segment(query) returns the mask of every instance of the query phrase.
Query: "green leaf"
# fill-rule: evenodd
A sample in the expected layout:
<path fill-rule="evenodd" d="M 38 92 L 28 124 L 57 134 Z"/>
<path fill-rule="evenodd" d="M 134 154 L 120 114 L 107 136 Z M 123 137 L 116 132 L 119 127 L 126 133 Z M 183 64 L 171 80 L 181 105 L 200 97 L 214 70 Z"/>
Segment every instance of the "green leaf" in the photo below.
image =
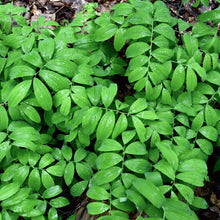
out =
<path fill-rule="evenodd" d="M 179 160 L 176 153 L 171 149 L 171 147 L 163 142 L 157 142 L 156 145 L 158 149 L 159 149 L 163 156 L 172 167 L 175 170 L 177 170 L 179 162 Z"/>
<path fill-rule="evenodd" d="M 121 144 L 116 141 L 112 139 L 106 139 L 102 141 L 101 146 L 97 149 L 100 151 L 119 151 L 123 150 L 123 148 Z"/>
<path fill-rule="evenodd" d="M 33 83 L 34 93 L 37 100 L 39 104 L 44 110 L 49 111 L 52 107 L 52 98 L 50 93 L 47 88 L 39 79 L 35 78 L 34 77 Z"/>
<path fill-rule="evenodd" d="M 39 51 L 33 50 L 31 52 L 22 56 L 22 59 L 28 63 L 29 63 L 34 66 L 37 67 L 42 67 L 43 64 L 40 56 L 38 52 Z M 34 73 L 35 75 L 35 70 Z M 33 73 L 33 70 L 32 71 Z"/>
<path fill-rule="evenodd" d="M 52 59 L 47 62 L 45 66 L 49 69 L 57 72 L 64 75 L 65 76 L 69 77 L 73 77 L 75 75 L 76 69 L 77 68 L 75 63 L 71 61 L 62 59 Z"/>
<path fill-rule="evenodd" d="M 112 201 L 112 205 L 117 208 L 117 209 L 122 210 L 126 212 L 131 212 L 133 213 L 135 209 L 135 206 L 130 201 L 126 200 L 123 198 L 121 199 L 115 199 Z M 121 218 L 120 216 L 119 218 Z"/>
<path fill-rule="evenodd" d="M 54 39 L 50 38 L 46 38 L 46 39 L 39 41 L 38 46 L 39 51 L 44 60 L 48 61 L 49 60 L 52 58 L 54 52 L 55 46 Z"/>
<path fill-rule="evenodd" d="M 176 179 L 178 179 L 186 183 L 193 184 L 191 185 L 197 186 L 201 186 L 201 187 L 205 184 L 203 183 L 204 179 L 204 175 L 200 174 L 202 173 L 191 171 L 193 172 L 188 172 L 180 173 L 176 175 Z"/>
<path fill-rule="evenodd" d="M 23 104 L 23 105 L 20 106 L 20 107 L 26 116 L 32 121 L 36 123 L 40 123 L 41 121 L 40 115 L 39 114 L 37 110 L 33 107 L 32 106 Z"/>
<path fill-rule="evenodd" d="M 128 21 L 129 23 L 137 25 L 138 24 L 142 24 L 144 25 L 149 24 L 151 25 L 153 20 L 151 15 L 147 12 L 147 13 L 144 11 L 136 11 L 136 12 L 131 14 L 131 15 L 128 16 Z"/>
<path fill-rule="evenodd" d="M 154 130 L 156 130 L 159 134 L 166 135 L 172 135 L 173 131 L 173 129 L 170 124 L 164 121 L 155 121 L 150 123 L 150 127 Z"/>
<path fill-rule="evenodd" d="M 111 167 L 107 169 L 102 169 L 104 170 L 99 171 L 93 175 L 91 182 L 91 185 L 103 185 L 103 184 L 111 182 L 119 176 L 122 170 L 121 168 L 114 166 L 116 167 Z"/>
<path fill-rule="evenodd" d="M 100 202 L 92 202 L 88 204 L 87 207 L 88 213 L 92 215 L 97 215 L 102 213 L 105 212 L 110 209 L 110 206 L 107 204 Z"/>
<path fill-rule="evenodd" d="M 24 81 L 16 85 L 12 90 L 9 95 L 8 99 L 8 103 L 9 107 L 14 107 L 18 105 L 25 97 L 27 95 L 32 83 L 32 81 L 30 80 L 24 80 Z"/>
<path fill-rule="evenodd" d="M 190 160 L 186 160 L 181 163 L 178 168 L 178 171 L 183 172 L 194 172 L 192 171 L 196 172 L 206 175 L 207 173 L 207 166 L 205 161 L 200 159 L 188 159 Z"/>
<path fill-rule="evenodd" d="M 69 162 L 66 166 L 64 172 L 64 180 L 67 186 L 68 186 L 72 183 L 74 176 L 75 171 L 75 167 L 73 162 Z"/>
<path fill-rule="evenodd" d="M 51 207 L 48 212 L 48 220 L 58 220 L 58 215 L 57 210 L 53 207 Z"/>
<path fill-rule="evenodd" d="M 133 180 L 133 185 L 139 193 L 145 197 L 148 200 L 155 206 L 158 208 L 159 208 L 164 204 L 166 200 L 164 196 L 160 191 L 153 183 L 148 180 L 145 179 L 135 178 L 134 182 Z"/>
<path fill-rule="evenodd" d="M 158 117 L 155 112 L 151 110 L 152 111 L 146 111 L 140 112 L 137 114 L 136 115 L 137 117 L 148 120 L 154 120 L 158 119 Z"/>
<path fill-rule="evenodd" d="M 207 125 L 210 126 L 215 126 L 218 120 L 216 112 L 211 106 L 207 104 L 205 107 L 205 120 Z"/>
<path fill-rule="evenodd" d="M 191 28 L 191 24 L 186 22 L 181 19 L 178 19 L 178 28 L 180 32 L 181 32 L 189 28 L 190 26 Z"/>
<path fill-rule="evenodd" d="M 0 121 L 0 131 L 3 131 L 7 129 L 8 128 L 8 124 L 9 120 L 7 112 L 4 106 L 0 105 L 0 116 L 1 114 Z"/>
<path fill-rule="evenodd" d="M 57 73 L 52 71 L 46 70 L 40 70 L 39 75 L 51 89 L 57 92 L 64 89 L 70 89 L 70 80 L 68 78 L 64 77 Z"/>
<path fill-rule="evenodd" d="M 68 95 L 68 97 L 63 98 L 62 103 L 60 107 L 60 113 L 65 116 L 66 116 L 70 113 L 71 105 L 71 99 Z"/>
<path fill-rule="evenodd" d="M 54 157 L 49 153 L 48 153 L 44 155 L 43 155 L 40 160 L 39 164 L 39 168 L 42 169 L 46 167 L 47 166 L 48 166 L 55 161 Z"/>
<path fill-rule="evenodd" d="M 191 92 L 194 91 L 195 87 L 196 89 L 197 83 L 197 77 L 193 69 L 189 66 L 187 69 L 186 80 L 186 87 L 187 91 Z"/>
<path fill-rule="evenodd" d="M 91 77 L 90 73 L 81 73 L 77 74 L 75 77 L 74 75 L 73 82 L 80 84 L 92 86 L 94 85 L 94 80 L 92 76 Z"/>
<path fill-rule="evenodd" d="M 44 170 L 42 170 L 41 177 L 41 179 L 42 183 L 45 188 L 48 188 L 55 185 L 53 178 L 51 177 L 49 173 L 48 173 Z"/>
<path fill-rule="evenodd" d="M 23 141 L 24 139 L 30 141 L 36 141 L 40 139 L 40 135 L 38 131 L 37 131 L 32 127 L 21 127 L 19 130 L 15 130 L 11 133 L 9 137 L 13 140 L 19 141 Z"/>
<path fill-rule="evenodd" d="M 70 190 L 70 194 L 75 197 L 80 196 L 85 190 L 87 188 L 88 182 L 89 181 L 86 180 L 78 182 L 72 186 Z"/>
<path fill-rule="evenodd" d="M 127 58 L 135 57 L 144 53 L 150 49 L 150 47 L 147 43 L 141 42 L 136 42 L 131 44 L 130 44 L 127 49 L 125 53 Z"/>
<path fill-rule="evenodd" d="M 143 174 L 146 172 L 148 172 L 152 170 L 152 166 L 151 163 L 144 159 L 129 159 L 125 161 L 124 164 L 127 168 L 134 172 L 138 173 Z"/>
<path fill-rule="evenodd" d="M 21 188 L 19 191 L 12 196 L 5 200 L 1 203 L 1 206 L 4 207 L 15 205 L 20 203 L 28 197 L 31 191 L 31 189 L 29 188 Z"/>
<path fill-rule="evenodd" d="M 154 32 L 158 33 L 162 35 L 168 39 L 174 42 L 176 42 L 175 32 L 171 26 L 165 23 L 162 23 L 158 25 L 154 28 Z"/>
<path fill-rule="evenodd" d="M 154 165 L 154 167 L 168 177 L 172 180 L 176 179 L 175 178 L 175 172 L 173 168 L 166 160 L 162 159 Z"/>
<path fill-rule="evenodd" d="M 33 189 L 35 191 L 39 191 L 41 184 L 40 176 L 39 171 L 38 169 L 34 168 L 30 173 L 29 175 L 28 182 L 29 187 Z"/>
<path fill-rule="evenodd" d="M 147 36 L 151 36 L 151 32 L 145 27 L 142 25 L 135 25 L 135 26 L 128 28 L 124 34 L 124 38 L 129 39 L 137 39 L 142 38 Z"/>
<path fill-rule="evenodd" d="M 117 164 L 123 160 L 122 156 L 118 155 L 120 154 L 114 153 L 103 153 L 101 154 L 97 157 L 96 162 L 97 169 L 106 169 L 113 166 Z"/>
<path fill-rule="evenodd" d="M 146 74 L 148 70 L 148 68 L 146 67 L 138 67 L 136 68 L 132 71 L 127 73 L 129 82 L 134 82 L 138 80 L 141 80 Z M 133 59 L 135 59 L 134 57 Z M 136 54 L 136 51 L 135 52 Z"/>
<path fill-rule="evenodd" d="M 188 105 L 187 105 L 183 103 L 179 103 L 175 106 L 175 110 L 179 111 L 180 112 L 184 113 L 189 116 L 196 116 L 196 110 Z"/>
<path fill-rule="evenodd" d="M 58 195 L 63 191 L 61 187 L 59 186 L 61 185 L 54 185 L 56 186 L 52 186 L 48 188 L 43 192 L 42 197 L 46 199 L 54 197 Z"/>
<path fill-rule="evenodd" d="M 123 37 L 126 30 L 123 28 L 119 28 L 116 32 L 116 33 L 114 37 L 114 47 L 116 51 L 120 51 L 122 49 L 126 42 L 126 39 Z"/>
<path fill-rule="evenodd" d="M 147 152 L 145 144 L 141 143 L 137 141 L 133 142 L 126 147 L 125 152 L 126 154 L 137 155 L 145 155 L 149 152 Z"/>
<path fill-rule="evenodd" d="M 202 127 L 199 131 L 203 136 L 210 140 L 215 142 L 216 140 L 217 142 L 218 136 L 218 132 L 214 127 L 210 126 L 206 126 Z"/>
<path fill-rule="evenodd" d="M 192 202 L 194 198 L 194 193 L 193 189 L 188 186 L 181 184 L 176 183 L 175 186 L 180 193 L 186 201 L 190 204 L 192 204 Z"/>
<path fill-rule="evenodd" d="M 125 114 L 121 114 L 118 119 L 113 130 L 112 134 L 112 138 L 114 139 L 118 137 L 121 133 L 127 129 L 128 122 L 127 120 L 127 116 L 126 118 Z"/>
<path fill-rule="evenodd" d="M 63 197 L 60 197 L 50 200 L 49 204 L 53 207 L 55 208 L 59 208 L 64 207 L 70 204 L 69 200 L 67 198 Z"/>
<path fill-rule="evenodd" d="M 143 197 L 138 194 L 138 193 L 133 190 L 128 190 L 127 189 L 126 194 L 129 200 L 133 202 L 137 208 L 137 209 L 139 212 L 143 211 L 146 207 L 147 206 L 145 201 L 144 201 Z"/>
<path fill-rule="evenodd" d="M 166 199 L 166 203 L 165 203 L 163 208 L 165 213 L 166 218 L 169 220 L 174 220 L 178 219 L 185 220 L 196 220 L 197 218 L 195 214 L 190 209 L 186 203 L 185 205 L 185 203 L 175 199 Z"/>
<path fill-rule="evenodd" d="M 220 19 L 220 11 L 219 13 L 220 9 L 218 8 L 210 11 L 207 11 L 198 16 L 198 20 L 202 22 L 208 22 L 206 21 L 216 20 Z"/>
<path fill-rule="evenodd" d="M 117 92 L 117 84 L 112 84 L 114 83 L 110 84 L 109 88 L 105 87 L 102 87 L 102 90 L 101 95 L 102 101 L 105 107 L 108 108 L 111 104 L 112 103 L 115 96 Z"/>
<path fill-rule="evenodd" d="M 10 71 L 9 75 L 11 79 L 14 79 L 22 77 L 34 76 L 36 74 L 34 70 L 30 67 L 26 65 L 16 65 L 18 66 L 13 66 Z"/>
<path fill-rule="evenodd" d="M 204 122 L 204 115 L 203 111 L 200 111 L 193 120 L 192 122 L 191 129 L 195 131 L 199 131 L 199 130 L 202 126 Z"/>
<path fill-rule="evenodd" d="M 180 89 L 184 83 L 185 81 L 185 68 L 180 64 L 179 64 L 174 71 L 171 82 L 171 87 L 173 91 L 176 91 Z"/>
<path fill-rule="evenodd" d="M 207 209 L 209 206 L 205 199 L 200 197 L 195 196 L 192 202 L 192 206 L 193 206 L 200 209 Z"/>
<path fill-rule="evenodd" d="M 20 184 L 21 185 L 22 185 L 28 176 L 29 174 L 30 168 L 27 166 L 25 165 L 16 170 L 13 176 L 13 182 L 16 182 Z"/>
<path fill-rule="evenodd" d="M 92 87 L 91 87 L 87 89 L 87 94 L 91 103 L 95 106 L 99 103 L 101 95 L 102 87 L 103 86 L 97 85 Z"/>
<path fill-rule="evenodd" d="M 113 111 L 107 111 L 103 116 L 101 119 L 97 128 L 96 134 L 97 140 L 103 140 L 108 138 L 112 133 L 114 127 L 115 121 L 115 115 Z"/>
<path fill-rule="evenodd" d="M 174 55 L 174 51 L 172 49 L 164 48 L 160 48 L 153 50 L 152 55 L 155 58 L 160 62 L 163 63 L 168 60 L 172 58 Z"/>
<path fill-rule="evenodd" d="M 76 171 L 80 178 L 84 179 L 85 180 L 90 180 L 92 175 L 92 172 L 90 168 L 89 170 L 89 167 L 82 163 L 76 163 Z"/>
<path fill-rule="evenodd" d="M 189 33 L 185 33 L 183 36 L 183 41 L 187 51 L 191 58 L 192 57 L 193 57 L 194 54 L 198 48 L 198 39 L 193 36 L 192 37 Z"/>
<path fill-rule="evenodd" d="M 5 200 L 12 196 L 19 191 L 20 187 L 20 184 L 16 183 L 10 183 L 4 186 L 0 189 L 0 201 Z"/>
<path fill-rule="evenodd" d="M 87 196 L 92 199 L 99 200 L 106 200 L 110 199 L 110 194 L 103 188 L 99 186 L 93 186 L 89 188 L 87 192 Z"/>
<path fill-rule="evenodd" d="M 107 40 L 114 36 L 114 35 L 116 32 L 118 28 L 117 27 L 115 24 L 109 24 L 105 25 L 97 29 L 94 36 L 94 40 L 97 42 L 102 42 Z"/>
<path fill-rule="evenodd" d="M 219 72 L 215 71 L 209 71 L 207 75 L 207 81 L 216 85 L 220 86 L 220 76 Z"/>
<path fill-rule="evenodd" d="M 199 146 L 202 151 L 208 155 L 211 155 L 213 152 L 213 146 L 211 142 L 205 139 L 197 139 L 196 142 Z"/>
<path fill-rule="evenodd" d="M 61 177 L 63 176 L 64 172 L 64 167 L 63 167 L 60 165 L 55 165 L 48 167 L 46 170 L 47 172 L 54 176 Z"/>
<path fill-rule="evenodd" d="M 71 147 L 66 146 L 68 145 L 63 145 L 61 150 L 62 152 L 62 154 L 65 159 L 65 160 L 70 161 L 72 157 L 73 152 Z"/>
<path fill-rule="evenodd" d="M 137 113 L 142 111 L 148 107 L 148 105 L 146 101 L 147 100 L 143 98 L 139 98 L 134 102 L 132 103 L 129 109 L 128 113 L 133 114 Z"/>
<path fill-rule="evenodd" d="M 6 182 L 10 181 L 13 177 L 15 173 L 16 170 L 17 172 L 17 170 L 21 165 L 17 163 L 13 163 L 13 164 L 9 166 L 5 169 L 3 175 L 2 173 L 1 180 L 2 182 Z"/>
<path fill-rule="evenodd" d="M 146 141 L 146 132 L 145 127 L 141 120 L 139 120 L 136 116 L 132 116 L 132 121 L 136 131 L 138 135 L 139 140 L 143 143 Z"/>

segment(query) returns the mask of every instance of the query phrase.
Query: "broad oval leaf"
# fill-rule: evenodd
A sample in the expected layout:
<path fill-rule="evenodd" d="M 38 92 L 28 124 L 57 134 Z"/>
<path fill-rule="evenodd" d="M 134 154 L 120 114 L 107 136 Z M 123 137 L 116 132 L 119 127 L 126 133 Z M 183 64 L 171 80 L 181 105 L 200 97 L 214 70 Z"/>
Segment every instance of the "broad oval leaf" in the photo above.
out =
<path fill-rule="evenodd" d="M 149 152 L 147 152 L 145 144 L 144 144 L 140 142 L 137 141 L 133 142 L 126 147 L 125 152 L 126 154 L 137 155 L 145 155 Z"/>
<path fill-rule="evenodd" d="M 34 168 L 30 173 L 28 179 L 28 183 L 29 187 L 33 189 L 35 191 L 39 191 L 41 185 L 41 181 L 39 171 L 38 169 Z"/>
<path fill-rule="evenodd" d="M 206 139 L 197 139 L 196 142 L 199 146 L 202 151 L 208 155 L 211 155 L 213 152 L 213 146 L 211 142 Z"/>
<path fill-rule="evenodd" d="M 102 87 L 102 90 L 101 95 L 102 101 L 105 107 L 108 108 L 111 104 L 112 103 L 115 96 L 117 92 L 117 84 L 113 83 L 115 84 L 111 83 L 108 89 L 107 87 Z"/>
<path fill-rule="evenodd" d="M 34 78 L 33 82 L 34 92 L 36 98 L 41 107 L 45 110 L 48 111 L 52 108 L 52 98 L 50 93 L 47 88 L 39 79 L 35 78 Z"/>
<path fill-rule="evenodd" d="M 10 183 L 4 186 L 0 189 L 0 201 L 5 200 L 10 197 L 14 195 L 16 193 L 17 193 L 20 188 L 20 184 L 18 183 Z"/>
<path fill-rule="evenodd" d="M 57 92 L 64 89 L 70 89 L 70 83 L 71 83 L 69 79 L 55 72 L 47 70 L 41 70 L 39 73 L 40 78 L 42 78 L 47 85 L 53 90 Z"/>
<path fill-rule="evenodd" d="M 33 76 L 36 74 L 34 70 L 30 67 L 26 65 L 16 65 L 18 66 L 13 66 L 10 71 L 9 75 L 11 79 L 15 79 L 20 77 L 24 77 Z"/>
<path fill-rule="evenodd" d="M 52 186 L 48 188 L 43 192 L 42 197 L 45 198 L 50 198 L 54 197 L 58 195 L 63 191 L 60 185 L 54 185 L 56 186 Z"/>
<path fill-rule="evenodd" d="M 186 80 L 186 87 L 187 91 L 191 92 L 194 91 L 195 87 L 196 89 L 197 83 L 197 77 L 193 69 L 189 66 L 187 69 Z"/>
<path fill-rule="evenodd" d="M 92 215 L 97 215 L 102 213 L 105 212 L 110 209 L 110 206 L 107 204 L 100 202 L 92 202 L 87 205 L 88 213 Z"/>
<path fill-rule="evenodd" d="M 75 167 L 73 162 L 69 162 L 65 168 L 64 173 L 64 180 L 67 186 L 68 186 L 72 183 L 74 176 L 75 171 Z"/>
<path fill-rule="evenodd" d="M 50 38 L 45 38 L 47 39 L 41 40 L 39 41 L 38 46 L 39 51 L 44 60 L 48 61 L 49 60 L 52 58 L 54 51 L 55 46 L 54 39 Z"/>
<path fill-rule="evenodd" d="M 102 41 L 102 42 L 107 40 L 111 38 L 115 34 L 117 30 L 117 26 L 114 24 L 108 24 L 104 26 L 103 26 L 96 30 L 94 37 L 95 41 L 99 42 Z"/>
<path fill-rule="evenodd" d="M 190 204 L 192 204 L 192 202 L 194 198 L 194 193 L 193 189 L 188 186 L 184 185 L 185 184 L 180 184 L 176 183 L 175 186 L 180 193 L 186 201 Z"/>
<path fill-rule="evenodd" d="M 215 126 L 218 120 L 217 115 L 217 114 L 214 108 L 207 104 L 205 107 L 205 120 L 207 125 L 210 126 Z"/>
<path fill-rule="evenodd" d="M 145 179 L 135 178 L 134 182 L 133 180 L 133 185 L 139 193 L 145 197 L 148 200 L 155 206 L 158 208 L 160 208 L 166 201 L 166 200 L 164 196 L 161 192 L 158 187 L 156 187 L 153 183 L 148 180 Z"/>
<path fill-rule="evenodd" d="M 148 107 L 148 102 L 147 104 L 146 99 L 142 98 L 138 98 L 135 102 L 132 103 L 129 109 L 128 113 L 133 114 L 137 113 L 142 111 Z"/>
<path fill-rule="evenodd" d="M 97 157 L 96 162 L 97 169 L 106 169 L 113 166 L 117 164 L 123 160 L 122 156 L 116 153 L 103 153 L 101 154 Z"/>
<path fill-rule="evenodd" d="M 103 116 L 101 119 L 97 128 L 96 134 L 97 140 L 103 140 L 108 138 L 111 134 L 113 130 L 115 122 L 115 115 L 113 111 L 107 111 Z"/>
<path fill-rule="evenodd" d="M 85 190 L 87 188 L 88 182 L 89 181 L 86 180 L 78 182 L 77 183 L 73 185 L 70 189 L 70 194 L 75 197 L 80 196 Z"/>
<path fill-rule="evenodd" d="M 44 155 L 43 155 L 40 160 L 39 164 L 39 168 L 42 169 L 49 165 L 55 161 L 54 157 L 49 153 L 48 153 Z"/>
<path fill-rule="evenodd" d="M 48 167 L 46 170 L 47 172 L 54 176 L 61 177 L 63 176 L 64 172 L 64 167 L 60 165 L 55 165 Z"/>
<path fill-rule="evenodd" d="M 104 170 L 99 171 L 94 175 L 93 176 L 91 181 L 91 185 L 103 185 L 103 184 L 111 182 L 119 176 L 122 170 L 121 168 L 114 166 L 116 167 L 111 167 L 107 169 L 102 169 Z"/>
<path fill-rule="evenodd" d="M 9 120 L 7 112 L 4 106 L 0 105 L 0 132 L 7 129 L 8 127 L 8 122 Z"/>
<path fill-rule="evenodd" d="M 125 114 L 121 114 L 118 119 L 116 123 L 112 134 L 112 138 L 114 139 L 118 137 L 121 133 L 127 129 L 128 124 L 127 117 L 126 118 Z"/>
<path fill-rule="evenodd" d="M 149 44 L 142 42 L 136 42 L 128 46 L 127 51 L 126 49 L 126 53 L 125 53 L 127 58 L 135 57 L 144 53 L 150 49 L 150 48 Z"/>
<path fill-rule="evenodd" d="M 44 187 L 47 188 L 48 188 L 55 185 L 54 181 L 50 174 L 48 173 L 44 170 L 42 170 L 41 176 L 41 180 Z"/>
<path fill-rule="evenodd" d="M 97 149 L 100 151 L 118 151 L 123 150 L 123 148 L 121 144 L 115 140 L 110 139 L 106 139 L 102 141 L 101 146 Z"/>
<path fill-rule="evenodd" d="M 49 204 L 53 207 L 55 208 L 59 208 L 64 207 L 70 204 L 69 200 L 67 198 L 63 197 L 60 197 L 50 200 Z"/>
<path fill-rule="evenodd" d="M 156 130 L 159 134 L 166 135 L 172 135 L 173 131 L 173 129 L 169 123 L 164 121 L 157 121 L 150 123 L 150 127 L 154 130 Z"/>
<path fill-rule="evenodd" d="M 176 179 L 178 179 L 186 183 L 193 184 L 191 185 L 197 186 L 201 186 L 201 188 L 204 184 L 204 175 L 200 173 L 192 171 L 193 172 L 186 172 L 180 173 L 176 175 Z"/>
<path fill-rule="evenodd" d="M 175 172 L 173 168 L 166 160 L 162 159 L 154 165 L 155 168 L 162 173 L 168 177 L 172 180 L 176 179 L 175 178 Z"/>
<path fill-rule="evenodd" d="M 138 135 L 139 139 L 142 143 L 146 141 L 146 130 L 144 125 L 141 120 L 136 117 L 137 116 L 132 116 L 132 121 L 136 131 Z"/>
<path fill-rule="evenodd" d="M 179 64 L 174 71 L 171 82 L 171 87 L 173 91 L 176 91 L 181 88 L 185 81 L 185 71 L 184 67 L 180 64 Z"/>
<path fill-rule="evenodd" d="M 205 126 L 203 127 L 198 131 L 203 135 L 203 136 L 210 140 L 215 142 L 216 140 L 217 142 L 218 136 L 218 131 L 216 130 L 217 129 L 211 126 Z"/>
<path fill-rule="evenodd" d="M 126 40 L 123 36 L 125 32 L 125 29 L 123 28 L 121 28 L 117 30 L 114 38 L 114 47 L 116 51 L 120 51 L 122 49 L 126 42 Z"/>
<path fill-rule="evenodd" d="M 24 80 L 24 81 L 16 85 L 12 90 L 9 95 L 8 99 L 8 103 L 9 107 L 14 107 L 18 105 L 25 97 L 28 93 L 31 86 L 32 82 L 31 80 Z"/>
<path fill-rule="evenodd" d="M 124 38 L 129 39 L 137 39 L 142 38 L 147 36 L 151 36 L 152 34 L 147 28 L 141 25 L 136 25 L 127 29 L 124 35 Z"/>
<path fill-rule="evenodd" d="M 125 161 L 124 163 L 127 168 L 136 173 L 145 174 L 143 173 L 148 172 L 152 170 L 152 164 L 146 160 L 144 159 L 139 158 L 141 159 L 136 158 L 138 159 L 130 159 Z"/>
<path fill-rule="evenodd" d="M 99 200 L 106 200 L 110 199 L 110 194 L 103 188 L 99 186 L 93 186 L 89 188 L 87 192 L 87 196 L 92 199 Z"/>

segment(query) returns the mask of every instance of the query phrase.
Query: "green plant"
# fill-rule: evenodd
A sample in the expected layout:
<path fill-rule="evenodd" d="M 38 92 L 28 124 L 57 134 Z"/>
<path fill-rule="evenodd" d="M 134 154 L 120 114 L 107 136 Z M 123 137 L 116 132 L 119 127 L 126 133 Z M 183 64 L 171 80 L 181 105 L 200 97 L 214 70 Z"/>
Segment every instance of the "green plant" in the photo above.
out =
<path fill-rule="evenodd" d="M 0 219 L 18 219 L 19 215 L 27 219 L 64 219 L 61 208 L 69 205 L 70 201 L 87 190 L 87 196 L 95 201 L 87 204 L 88 212 L 93 215 L 106 214 L 98 219 L 129 219 L 128 213 L 138 211 L 140 220 L 144 211 L 152 220 L 197 219 L 194 209 L 207 208 L 206 200 L 194 195 L 193 189 L 197 186 L 203 186 L 204 179 L 208 180 L 206 160 L 213 151 L 213 144 L 219 147 L 220 113 L 214 106 L 219 103 L 220 67 L 218 55 L 220 42 L 217 33 L 217 27 L 213 28 L 202 22 L 211 18 L 205 14 L 197 18 L 204 21 L 199 21 L 192 27 L 192 34 L 182 32 L 189 27 L 187 23 L 172 17 L 163 2 L 157 1 L 153 4 L 149 1 L 131 0 L 127 3 L 116 4 L 112 9 L 113 13 L 105 12 L 99 17 L 94 10 L 94 5 L 87 6 L 71 23 L 61 27 L 55 22 L 46 22 L 42 17 L 30 27 L 19 13 L 23 13 L 23 8 L 14 8 L 11 4 L 0 6 L 0 22 L 1 26 L 0 41 L 0 164 L 1 173 L 0 194 L 1 208 Z M 134 93 L 119 100 L 117 94 L 120 86 L 113 82 L 116 75 L 128 80 L 133 87 Z M 16 20 L 17 26 L 11 26 L 12 19 Z M 47 25 L 58 26 L 53 31 Z M 174 32 L 174 27 L 178 27 L 179 32 Z M 64 191 L 70 191 L 70 195 L 65 195 Z M 183 43 L 176 38 L 177 33 Z"/>
<path fill-rule="evenodd" d="M 198 7 L 200 4 L 201 2 L 205 7 L 209 7 L 209 0 L 195 0 L 197 1 L 193 4 L 191 5 L 194 7 Z M 191 0 L 183 0 L 182 3 L 184 4 L 190 1 Z M 216 0 L 216 2 L 220 3 L 220 0 Z"/>

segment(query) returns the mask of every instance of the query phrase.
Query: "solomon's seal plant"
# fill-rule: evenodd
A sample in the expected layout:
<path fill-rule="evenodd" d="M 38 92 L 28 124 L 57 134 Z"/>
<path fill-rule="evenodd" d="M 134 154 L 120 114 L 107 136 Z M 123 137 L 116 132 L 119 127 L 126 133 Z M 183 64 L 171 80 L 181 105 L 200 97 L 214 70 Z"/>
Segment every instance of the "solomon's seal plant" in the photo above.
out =
<path fill-rule="evenodd" d="M 128 213 L 139 212 L 139 220 L 144 212 L 151 220 L 198 219 L 194 210 L 208 208 L 205 200 L 194 195 L 194 187 L 203 186 L 204 180 L 208 180 L 206 160 L 213 151 L 213 146 L 219 146 L 220 113 L 216 106 L 219 102 L 220 66 L 218 54 L 220 50 L 220 40 L 217 34 L 217 26 L 219 9 L 200 15 L 190 34 L 184 31 L 191 25 L 171 16 L 164 3 L 158 0 L 153 4 L 149 1 L 129 0 L 128 3 L 116 4 L 112 9 L 111 13 L 107 11 L 98 16 L 94 8 L 95 4 L 85 7 L 84 12 L 80 12 L 72 22 L 62 27 L 57 22 L 47 21 L 42 17 L 29 26 L 26 21 L 20 14 L 24 12 L 24 8 L 16 8 L 9 4 L 0 7 L 0 168 L 0 196 L 1 208 L 0 219 L 17 219 L 21 216 L 25 219 L 66 219 L 71 213 L 65 215 L 63 207 L 72 205 L 76 198 L 84 193 L 91 199 L 87 206 L 89 215 L 97 215 L 104 213 L 99 219 L 129 219 Z M 119 92 L 127 78 L 133 89 L 129 94 L 125 94 L 120 99 Z M 213 20 L 213 28 L 204 22 Z M 46 26 L 58 26 L 53 30 Z M 117 78 L 123 79 L 119 84 Z"/>

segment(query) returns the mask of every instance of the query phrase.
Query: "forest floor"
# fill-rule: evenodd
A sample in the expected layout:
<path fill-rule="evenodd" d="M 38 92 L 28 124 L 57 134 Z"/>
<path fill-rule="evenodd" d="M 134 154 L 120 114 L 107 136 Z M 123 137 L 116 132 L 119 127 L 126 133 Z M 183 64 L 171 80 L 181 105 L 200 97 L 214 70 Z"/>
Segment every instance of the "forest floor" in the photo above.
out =
<path fill-rule="evenodd" d="M 21 6 L 25 7 L 27 11 L 24 16 L 29 24 L 32 21 L 36 21 L 40 15 L 41 16 L 46 17 L 46 20 L 53 20 L 58 22 L 62 25 L 67 22 L 71 22 L 75 17 L 78 11 L 82 10 L 84 4 L 91 2 L 97 2 L 98 4 L 97 12 L 100 13 L 109 10 L 113 5 L 117 3 L 126 2 L 126 0 L 35 0 L 14 0 L 16 1 L 2 0 L 3 4 L 11 2 L 16 6 Z M 213 155 L 209 158 L 207 162 L 208 166 L 210 182 L 205 182 L 204 187 L 196 187 L 195 192 L 196 196 L 204 197 L 209 205 L 209 208 L 205 210 L 199 210 L 196 212 L 198 216 L 199 220 L 220 220 L 220 172 L 213 172 L 213 170 L 215 163 L 220 156 L 220 148 L 215 148 Z M 201 4 L 196 8 L 191 6 L 196 0 L 191 0 L 183 5 L 181 0 L 163 0 L 169 9 L 173 17 L 174 16 L 180 18 L 189 23 L 193 25 L 197 20 L 197 16 L 205 11 L 213 10 L 220 5 L 214 0 L 209 0 L 209 7 L 207 8 Z M 78 220 L 96 219 L 96 217 L 92 217 L 87 214 L 86 210 L 87 198 L 85 196 L 81 196 L 75 200 L 76 207 L 74 213 L 77 212 Z M 129 218 L 135 220 L 137 216 L 134 214 Z M 66 210 L 63 212 L 68 212 L 71 210 Z"/>

